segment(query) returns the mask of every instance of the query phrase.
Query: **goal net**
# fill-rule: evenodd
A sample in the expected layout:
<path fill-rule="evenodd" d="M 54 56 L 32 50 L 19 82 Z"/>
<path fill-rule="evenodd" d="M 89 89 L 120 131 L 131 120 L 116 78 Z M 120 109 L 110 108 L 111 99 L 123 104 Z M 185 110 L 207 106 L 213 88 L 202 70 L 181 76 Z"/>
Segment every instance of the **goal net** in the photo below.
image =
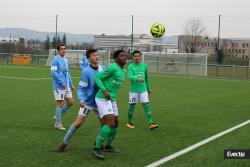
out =
<path fill-rule="evenodd" d="M 65 58 L 67 58 L 69 62 L 71 68 L 79 68 L 80 66 L 80 61 L 83 56 L 86 55 L 86 50 L 65 50 Z M 98 50 L 99 55 L 100 59 L 100 64 L 102 64 L 106 66 L 109 65 L 110 61 L 110 53 L 108 51 L 104 50 Z M 49 56 L 46 63 L 46 66 L 51 66 L 52 60 L 53 57 L 57 55 L 57 53 L 56 49 L 50 49 L 49 54 Z"/>
<path fill-rule="evenodd" d="M 161 53 L 143 52 L 143 58 L 144 62 L 148 64 L 150 74 L 151 73 L 163 73 L 171 75 L 180 75 L 201 76 L 207 76 L 207 56 L 206 54 L 194 53 Z"/>

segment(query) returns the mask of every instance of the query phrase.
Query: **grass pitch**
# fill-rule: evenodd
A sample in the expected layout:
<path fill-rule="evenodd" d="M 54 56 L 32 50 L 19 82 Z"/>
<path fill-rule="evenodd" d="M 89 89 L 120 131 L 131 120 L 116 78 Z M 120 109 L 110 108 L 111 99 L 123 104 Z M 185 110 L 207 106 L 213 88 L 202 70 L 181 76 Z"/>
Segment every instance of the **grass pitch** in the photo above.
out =
<path fill-rule="evenodd" d="M 66 132 L 55 130 L 53 127 L 53 119 L 55 104 L 52 92 L 52 86 L 50 78 L 50 69 L 44 68 L 0 65 L 0 86 L 1 90 L 0 103 L 0 166 L 5 167 L 14 167 L 18 166 L 23 167 L 57 167 L 108 166 L 131 167 L 144 166 L 176 152 L 218 133 L 245 121 L 250 118 L 250 105 L 249 101 L 250 81 L 245 81 L 178 77 L 150 76 L 150 80 L 152 93 L 150 97 L 153 111 L 153 115 L 154 121 L 161 126 L 152 131 L 148 128 L 144 112 L 141 105 L 137 105 L 134 118 L 135 129 L 127 129 L 125 126 L 127 119 L 128 97 L 128 91 L 129 83 L 127 79 L 118 95 L 118 102 L 120 124 L 116 140 L 114 142 L 114 146 L 122 150 L 120 154 L 106 154 L 106 161 L 99 161 L 92 157 L 90 153 L 97 135 L 99 126 L 98 121 L 95 116 L 91 113 L 82 127 L 80 127 L 73 137 L 64 153 L 55 153 L 54 151 L 62 140 Z M 249 165 L 249 160 L 224 160 L 224 149 L 250 149 L 250 124 L 237 130 L 169 162 L 162 165 L 171 167 L 194 166 L 219 167 L 223 166 L 228 167 L 244 167 Z M 68 128 L 78 114 L 79 105 L 75 96 L 75 104 L 63 118 L 64 125 Z M 77 86 L 80 74 L 80 70 L 72 70 L 73 82 Z"/>

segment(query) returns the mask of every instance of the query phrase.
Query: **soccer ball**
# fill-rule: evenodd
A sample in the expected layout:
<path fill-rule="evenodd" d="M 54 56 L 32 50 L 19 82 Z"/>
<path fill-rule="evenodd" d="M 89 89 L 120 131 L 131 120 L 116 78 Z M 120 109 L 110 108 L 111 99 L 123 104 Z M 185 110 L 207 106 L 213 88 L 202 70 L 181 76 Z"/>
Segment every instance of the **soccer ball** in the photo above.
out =
<path fill-rule="evenodd" d="M 152 25 L 150 31 L 152 35 L 153 36 L 157 38 L 158 38 L 162 37 L 165 33 L 165 26 L 163 24 L 159 23 L 156 23 Z"/>

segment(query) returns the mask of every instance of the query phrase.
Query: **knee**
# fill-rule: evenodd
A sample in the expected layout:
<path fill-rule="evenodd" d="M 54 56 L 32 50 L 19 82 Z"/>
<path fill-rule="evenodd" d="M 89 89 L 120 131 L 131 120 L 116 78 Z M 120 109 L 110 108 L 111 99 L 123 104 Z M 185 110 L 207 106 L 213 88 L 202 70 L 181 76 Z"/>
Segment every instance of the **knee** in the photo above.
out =
<path fill-rule="evenodd" d="M 75 121 L 73 125 L 75 128 L 79 128 L 83 123 L 83 121 Z"/>
<path fill-rule="evenodd" d="M 118 128 L 119 124 L 117 119 L 114 124 L 114 128 Z"/>
<path fill-rule="evenodd" d="M 114 120 L 109 120 L 107 123 L 108 126 L 112 128 L 115 127 L 115 123 Z"/>
<path fill-rule="evenodd" d="M 73 105 L 74 101 L 72 100 L 67 103 L 68 107 L 71 107 Z"/>
<path fill-rule="evenodd" d="M 106 121 L 105 119 L 100 119 L 100 123 L 102 127 L 103 126 L 108 123 Z"/>
<path fill-rule="evenodd" d="M 58 101 L 57 106 L 61 108 L 63 108 L 64 104 L 65 104 L 64 101 Z"/>
<path fill-rule="evenodd" d="M 113 122 L 108 122 L 107 125 L 112 128 L 115 127 L 115 123 Z"/>

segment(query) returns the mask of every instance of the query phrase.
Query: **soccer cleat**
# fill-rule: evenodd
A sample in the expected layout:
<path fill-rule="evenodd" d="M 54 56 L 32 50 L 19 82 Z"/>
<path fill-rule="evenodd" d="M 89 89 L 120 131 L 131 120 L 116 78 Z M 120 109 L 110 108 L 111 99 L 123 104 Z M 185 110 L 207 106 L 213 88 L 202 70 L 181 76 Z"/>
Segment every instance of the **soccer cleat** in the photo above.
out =
<path fill-rule="evenodd" d="M 66 148 L 67 144 L 63 143 L 61 144 L 60 144 L 57 150 L 57 152 L 64 152 L 65 148 Z"/>
<path fill-rule="evenodd" d="M 97 159 L 104 160 L 105 158 L 103 154 L 102 153 L 102 149 L 100 148 L 94 148 L 91 153 L 91 154 L 97 158 Z"/>
<path fill-rule="evenodd" d="M 63 125 L 62 123 L 58 123 L 54 125 L 54 128 L 57 129 L 62 130 L 66 130 L 66 129 Z"/>
<path fill-rule="evenodd" d="M 104 153 L 105 152 L 115 153 L 119 153 L 120 151 L 120 150 L 111 146 L 107 145 L 103 148 Z"/>
<path fill-rule="evenodd" d="M 159 125 L 157 125 L 153 123 L 149 125 L 150 130 L 152 130 L 159 127 Z"/>
<path fill-rule="evenodd" d="M 135 128 L 135 126 L 131 123 L 129 123 L 125 125 L 127 126 L 127 127 L 131 129 Z"/>

